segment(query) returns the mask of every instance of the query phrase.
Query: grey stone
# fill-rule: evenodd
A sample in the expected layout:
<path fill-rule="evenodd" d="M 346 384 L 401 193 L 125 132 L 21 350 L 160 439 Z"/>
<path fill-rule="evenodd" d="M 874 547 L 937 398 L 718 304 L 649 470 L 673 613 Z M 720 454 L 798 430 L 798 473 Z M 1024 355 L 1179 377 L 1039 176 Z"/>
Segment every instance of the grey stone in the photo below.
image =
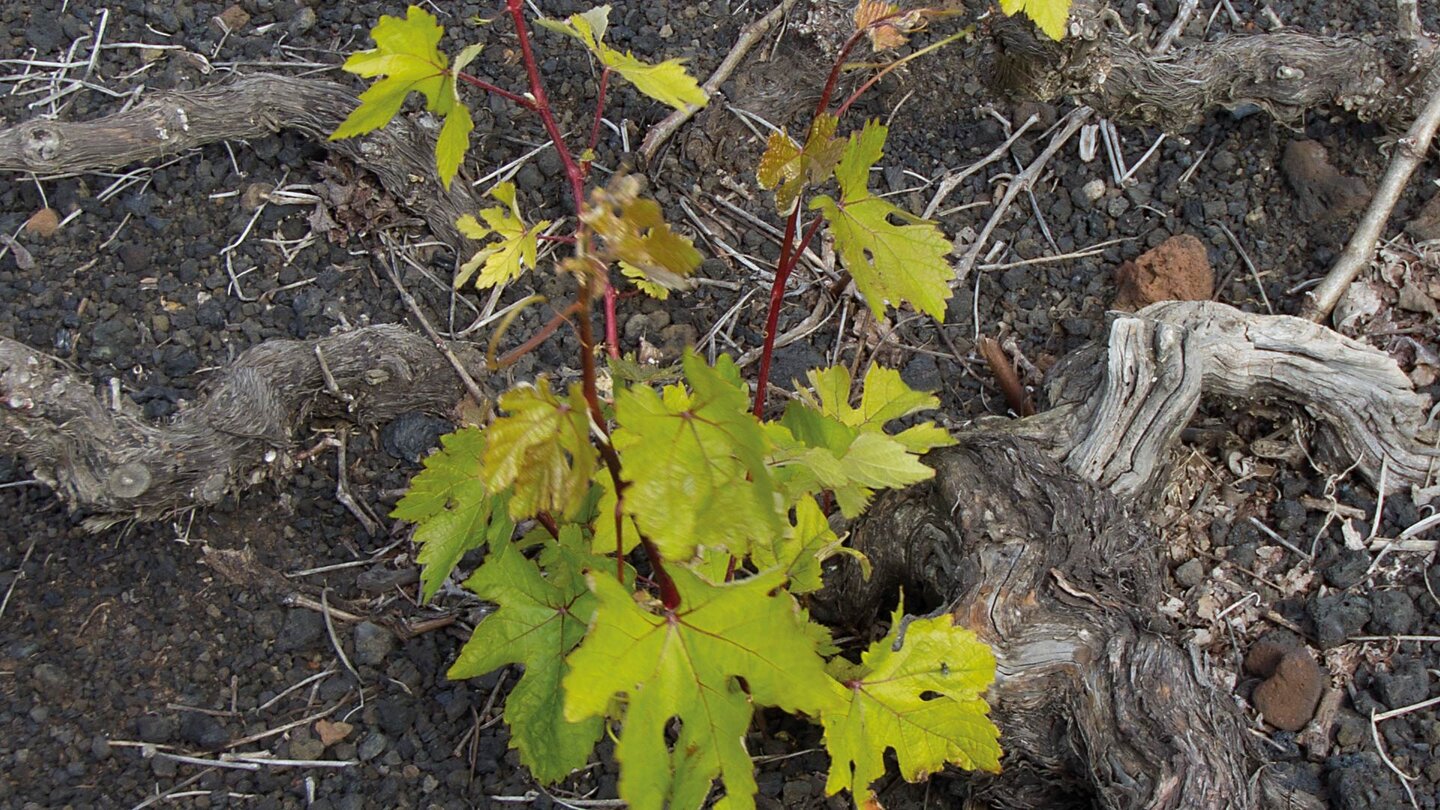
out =
<path fill-rule="evenodd" d="M 415 721 L 417 712 L 413 702 L 399 698 L 387 698 L 378 702 L 376 709 L 377 722 L 387 734 L 399 736 L 409 729 Z"/>
<path fill-rule="evenodd" d="M 186 715 L 180 724 L 179 735 L 185 741 L 206 749 L 214 749 L 222 746 L 229 741 L 229 734 L 221 723 L 212 716 L 197 712 L 191 712 Z"/>
<path fill-rule="evenodd" d="M 1192 558 L 1175 569 L 1174 576 L 1178 584 L 1187 589 L 1197 586 L 1205 579 L 1205 565 L 1198 559 Z"/>
<path fill-rule="evenodd" d="M 47 697 L 57 697 L 63 695 L 66 690 L 68 680 L 63 671 L 53 664 L 47 663 L 39 663 L 31 671 L 35 687 L 41 694 Z"/>
<path fill-rule="evenodd" d="M 151 765 L 152 771 L 157 778 L 167 779 L 175 777 L 178 771 L 178 766 L 176 762 L 168 757 L 164 756 L 155 756 L 151 761 Z"/>
<path fill-rule="evenodd" d="M 308 649 L 325 634 L 324 619 L 316 612 L 304 609 L 296 608 L 288 611 L 275 641 L 275 649 L 280 652 L 292 652 Z"/>
<path fill-rule="evenodd" d="M 1406 593 L 1396 590 L 1388 590 L 1375 592 L 1372 597 L 1372 615 L 1369 627 L 1376 633 L 1384 635 L 1409 633 L 1414 627 L 1418 618 L 1413 599 Z"/>
<path fill-rule="evenodd" d="M 144 742 L 157 743 L 165 743 L 171 741 L 175 735 L 179 725 L 178 721 L 174 716 L 146 715 L 138 719 L 136 725 L 138 737 Z"/>
<path fill-rule="evenodd" d="M 1424 700 L 1428 695 L 1428 673 L 1422 663 L 1415 659 L 1408 659 L 1394 666 L 1390 672 L 1381 673 L 1376 677 L 1375 686 L 1376 695 L 1391 709 L 1407 706 Z"/>
<path fill-rule="evenodd" d="M 358 758 L 363 761 L 370 761 L 381 755 L 389 744 L 389 740 L 384 733 L 378 732 L 369 733 L 360 743 L 357 750 Z"/>
<path fill-rule="evenodd" d="M 371 622 L 363 622 L 354 629 L 354 656 L 357 664 L 374 667 L 380 667 L 394 650 L 396 642 L 394 635 L 384 628 Z"/>
<path fill-rule="evenodd" d="M 307 735 L 292 738 L 289 743 L 290 758 L 301 760 L 319 760 L 323 754 L 325 747 L 321 741 Z"/>

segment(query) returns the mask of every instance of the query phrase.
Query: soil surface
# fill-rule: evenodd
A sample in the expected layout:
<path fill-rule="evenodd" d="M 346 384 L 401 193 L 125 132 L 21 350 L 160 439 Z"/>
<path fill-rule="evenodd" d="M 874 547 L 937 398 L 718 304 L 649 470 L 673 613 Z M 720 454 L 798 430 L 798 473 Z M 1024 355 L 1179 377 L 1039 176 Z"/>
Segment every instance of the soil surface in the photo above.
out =
<path fill-rule="evenodd" d="M 0 448 L 0 807 L 364 807 L 589 806 L 617 795 L 607 741 L 591 767 L 546 793 L 519 767 L 500 718 L 511 673 L 452 683 L 444 672 L 487 607 L 455 587 L 421 606 L 407 526 L 383 519 L 374 535 L 335 496 L 341 478 L 364 509 L 383 517 L 447 422 L 416 414 L 372 434 L 314 424 L 315 452 L 297 474 L 201 512 L 94 533 Z M 271 338 L 305 338 L 359 323 L 408 322 L 409 314 L 384 272 L 382 234 L 403 246 L 402 280 L 441 331 L 484 347 L 496 326 L 485 317 L 535 291 L 565 301 L 558 283 L 524 280 L 496 299 L 449 288 L 456 260 L 359 170 L 297 134 L 207 146 L 122 172 L 39 178 L 10 176 L 0 195 L 0 334 L 49 352 L 162 421 L 204 389 L 208 375 L 242 350 Z M 971 283 L 956 291 L 943 326 L 905 310 L 878 324 L 853 297 L 821 301 L 836 266 L 828 245 L 798 275 L 780 329 L 785 332 L 824 306 L 821 326 L 778 353 L 772 378 L 781 385 L 824 363 L 897 365 L 912 385 L 939 391 L 949 426 L 1008 411 L 975 346 L 980 335 L 1000 338 L 1030 385 L 1059 357 L 1106 334 L 1106 312 L 1161 296 L 1204 294 L 1251 311 L 1297 312 L 1303 288 L 1336 258 L 1389 154 L 1386 134 L 1334 112 L 1316 111 L 1296 130 L 1244 110 L 1216 112 L 1201 128 L 1175 137 L 1119 125 L 1122 184 L 1102 144 L 1088 163 L 1072 141 L 993 231 Z M 1258 403 L 1215 403 L 1196 422 L 1162 514 L 1174 567 L 1164 610 L 1185 642 L 1217 663 L 1276 758 L 1311 775 L 1315 792 L 1344 808 L 1440 807 L 1440 714 L 1423 708 L 1372 724 L 1370 716 L 1430 699 L 1440 661 L 1440 573 L 1431 548 L 1382 552 L 1383 543 L 1430 513 L 1406 494 L 1383 499 L 1354 476 L 1309 460 L 1305 419 Z M 81 120 L 117 110 L 131 93 L 200 86 L 263 71 L 351 80 L 336 67 L 396 5 L 247 0 L 238 3 L 38 0 L 0 6 L 0 125 L 44 115 Z M 650 168 L 653 191 L 706 255 L 700 288 L 663 303 L 630 297 L 620 303 L 623 347 L 673 360 L 684 345 L 738 354 L 758 347 L 779 223 L 752 175 L 766 124 L 801 128 L 845 7 L 802 3 Z M 1038 121 L 1002 156 L 939 199 L 935 216 L 963 253 L 987 220 L 1004 184 L 1050 142 L 1049 126 L 1070 110 L 998 97 L 985 78 L 993 56 L 982 34 L 883 80 L 852 115 L 884 118 L 893 128 L 877 183 L 916 214 L 934 201 L 943 176 L 979 161 L 1033 113 Z M 1439 396 L 1436 316 L 1439 221 L 1432 164 L 1415 177 L 1391 224 L 1390 242 L 1337 317 L 1344 331 L 1394 354 L 1421 390 Z M 608 38 L 646 58 L 687 56 L 693 74 L 708 76 L 746 24 L 773 8 L 772 0 L 666 0 L 617 6 Z M 560 163 L 537 125 L 500 100 L 478 99 L 470 172 L 483 186 L 511 176 L 531 216 L 563 218 Z M 1180 44 L 1285 25 L 1331 34 L 1391 28 L 1389 7 L 1368 2 L 1231 3 L 1204 4 Z M 825 760 L 814 729 L 775 718 L 751 739 L 765 807 L 847 806 L 823 795 Z M 441 13 L 451 53 L 461 40 L 487 44 L 474 69 L 506 87 L 522 87 L 514 39 L 492 5 L 452 3 Z M 542 32 L 536 42 L 567 132 L 588 132 L 595 72 L 577 50 Z M 613 84 L 596 165 L 618 169 L 664 110 Z M 571 370 L 577 342 L 564 329 L 487 386 Z M 887 806 L 961 806 L 966 779 L 948 773 L 916 788 L 895 780 L 880 793 Z M 1332 679 L 1341 699 L 1325 745 L 1302 748 L 1296 736 Z M 1175 15 L 1176 1 L 1119 4 L 1122 21 L 1153 41 Z M 531 306 L 508 327 L 501 349 L 534 334 L 550 311 Z M 223 755 L 259 752 L 294 764 L 259 764 Z M 564 0 L 541 4 L 554 17 L 585 8 Z M 345 469 L 323 438 L 343 437 Z"/>

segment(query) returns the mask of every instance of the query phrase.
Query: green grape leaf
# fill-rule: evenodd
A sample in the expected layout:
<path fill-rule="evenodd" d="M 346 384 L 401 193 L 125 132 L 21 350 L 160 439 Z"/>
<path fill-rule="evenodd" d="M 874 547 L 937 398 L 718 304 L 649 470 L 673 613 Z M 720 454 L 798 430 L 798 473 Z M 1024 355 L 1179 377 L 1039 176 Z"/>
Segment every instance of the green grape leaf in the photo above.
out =
<path fill-rule="evenodd" d="M 527 228 L 519 208 L 514 184 L 508 181 L 497 184 L 488 194 L 505 206 L 480 210 L 481 223 L 472 215 L 461 216 L 457 221 L 457 228 L 465 237 L 481 242 L 494 235 L 500 240 L 484 247 L 463 264 L 455 277 L 454 286 L 460 288 L 480 269 L 480 274 L 474 283 L 477 288 L 484 289 L 518 278 L 529 268 L 536 267 L 539 235 L 552 223 L 544 219 Z"/>
<path fill-rule="evenodd" d="M 821 114 L 813 120 L 803 149 L 782 131 L 771 133 L 757 170 L 757 180 L 762 188 L 776 189 L 776 209 L 782 216 L 790 213 L 805 188 L 823 183 L 832 176 L 847 143 L 834 137 L 839 118 L 828 114 Z"/>
<path fill-rule="evenodd" d="M 784 531 L 773 501 L 773 485 L 765 463 L 767 440 L 761 425 L 750 412 L 748 390 L 724 369 L 713 369 L 692 352 L 687 352 L 682 363 L 691 389 L 679 384 L 666 386 L 661 394 L 646 386 L 631 386 L 616 393 L 616 428 L 611 441 L 621 457 L 627 488 L 622 506 L 667 560 L 689 560 L 700 546 L 723 548 L 735 556 L 744 556 L 751 541 Z"/>
<path fill-rule="evenodd" d="M 856 431 L 850 439 L 842 444 L 812 446 L 792 434 L 787 426 L 802 421 L 834 421 L 792 401 L 780 423 L 765 426 L 773 447 L 767 459 L 778 489 L 791 500 L 827 490 L 833 492 L 843 515 L 852 519 L 864 511 L 877 489 L 907 486 L 933 477 L 934 471 L 893 437 L 878 431 Z"/>
<path fill-rule="evenodd" d="M 562 21 L 542 17 L 535 20 L 535 24 L 552 31 L 574 38 L 593 53 L 598 50 L 608 27 L 608 18 L 611 8 L 608 4 L 594 7 L 583 13 L 574 14 Z"/>
<path fill-rule="evenodd" d="M 408 490 L 390 513 L 391 517 L 412 522 L 419 522 L 445 511 L 456 499 L 458 493 L 473 485 L 480 485 L 480 462 L 485 446 L 485 434 L 480 428 L 464 428 L 441 437 L 442 449 L 424 458 L 422 471 L 412 478 Z"/>
<path fill-rule="evenodd" d="M 826 787 L 827 795 L 849 788 L 857 804 L 874 798 L 869 786 L 885 775 L 884 752 L 893 748 L 903 777 L 914 783 L 950 764 L 972 770 L 999 772 L 998 730 L 988 717 L 988 707 L 981 695 L 996 676 L 993 652 L 968 629 L 956 627 L 950 614 L 905 621 L 897 608 L 890 634 L 870 646 L 857 666 L 841 658 L 832 659 L 829 670 L 847 699 L 845 708 L 821 713 L 826 745 L 832 761 Z"/>
<path fill-rule="evenodd" d="M 952 246 L 932 221 L 920 220 L 868 191 L 868 170 L 881 158 L 888 128 L 870 120 L 860 133 L 850 135 L 836 172 L 842 195 L 838 201 L 823 194 L 811 199 L 810 208 L 819 210 L 827 221 L 843 263 L 877 318 L 883 317 L 885 306 L 908 302 L 941 322 L 945 316 L 945 302 L 951 294 L 948 284 L 955 274 L 947 261 Z M 905 224 L 894 224 L 894 218 Z"/>
<path fill-rule="evenodd" d="M 508 539 L 515 527 L 508 517 L 508 493 L 487 489 L 483 480 L 480 463 L 486 448 L 485 434 L 477 428 L 467 428 L 442 437 L 442 450 L 425 458 L 423 471 L 413 478 L 408 491 L 391 512 L 392 517 L 417 523 L 413 541 L 421 548 L 416 558 L 421 567 L 422 600 L 429 601 L 466 552 L 486 543 Z"/>
<path fill-rule="evenodd" d="M 656 64 L 650 64 L 642 61 L 629 52 L 622 52 L 603 42 L 611 6 L 603 5 L 581 14 L 572 15 L 564 22 L 542 18 L 536 23 L 548 29 L 571 37 L 582 43 L 602 64 L 619 74 L 644 94 L 660 102 L 681 110 L 692 104 L 696 108 L 705 106 L 709 97 L 693 78 L 687 74 L 683 66 L 684 60 L 672 59 Z"/>
<path fill-rule="evenodd" d="M 842 467 L 850 481 L 871 488 L 895 488 L 907 486 L 933 477 L 935 471 L 921 463 L 918 457 L 907 452 L 905 447 L 886 434 L 875 432 L 862 432 L 854 440 L 841 458 Z"/>
<path fill-rule="evenodd" d="M 500 397 L 498 404 L 508 415 L 497 418 L 487 430 L 488 445 L 483 458 L 483 473 L 486 484 L 492 491 L 513 489 L 508 509 L 512 518 L 519 520 L 544 512 L 557 516 L 567 515 L 579 508 L 589 491 L 598 463 L 596 451 L 590 441 L 588 408 L 579 384 L 572 385 L 567 399 L 561 399 L 551 392 L 548 381 L 541 376 L 533 386 L 521 386 L 510 390 Z"/>
<path fill-rule="evenodd" d="M 668 300 L 670 290 L 658 283 L 649 280 L 645 272 L 639 268 L 622 261 L 619 265 L 622 275 L 626 278 L 631 280 L 635 287 L 648 296 L 660 300 Z"/>
<path fill-rule="evenodd" d="M 866 373 L 862 389 L 860 405 L 857 409 L 849 404 L 852 383 L 848 370 L 841 365 L 807 372 L 811 388 L 797 390 L 798 399 L 815 412 L 847 426 L 862 430 L 879 431 L 890 421 L 937 408 L 940 400 L 932 394 L 912 389 L 905 383 L 898 371 L 874 363 Z M 929 422 L 914 426 L 918 429 L 905 440 L 905 444 L 928 448 L 952 444 L 954 440 L 942 439 L 935 433 L 944 433 Z"/>
<path fill-rule="evenodd" d="M 701 807 L 717 775 L 727 791 L 721 806 L 752 807 L 756 789 L 752 762 L 743 742 L 755 705 L 776 706 L 790 712 L 842 711 L 842 693 L 824 673 L 813 633 L 808 631 L 793 599 L 782 591 L 784 572 L 770 571 L 744 581 L 721 585 L 709 584 L 682 567 L 670 569 L 681 599 L 680 609 L 668 611 L 638 604 L 630 591 L 611 578 L 592 574 L 589 582 L 600 604 L 588 636 L 568 659 L 571 669 L 563 682 L 566 718 L 575 721 L 608 715 L 618 695 L 627 698 L 615 756 L 621 765 L 619 796 L 638 810 Z M 675 717 L 681 725 L 673 750 L 666 746 L 666 729 Z M 736 681 L 743 677 L 748 693 Z"/>
<path fill-rule="evenodd" d="M 679 363 L 660 365 L 642 364 L 634 353 L 629 353 L 617 358 L 608 358 L 607 363 L 612 379 L 624 384 L 638 383 L 651 385 L 671 383 L 682 379 L 683 371 Z"/>
<path fill-rule="evenodd" d="M 867 372 L 858 408 L 850 405 L 851 377 L 843 366 L 808 372 L 811 389 L 799 389 L 796 400 L 789 403 L 778 424 L 767 425 L 773 448 L 768 459 L 780 488 L 791 498 L 830 489 L 845 516 L 854 517 L 864 510 L 876 489 L 905 486 L 933 477 L 933 471 L 921 463 L 918 456 L 931 449 L 955 443 L 943 430 L 928 422 L 916 425 L 892 437 L 882 430 L 889 421 L 939 406 L 937 397 L 911 389 L 894 370 L 875 365 Z"/>
<path fill-rule="evenodd" d="M 934 448 L 954 445 L 956 441 L 946 430 L 930 422 L 926 422 L 910 427 L 890 437 L 907 449 L 910 453 L 923 454 Z"/>
<path fill-rule="evenodd" d="M 770 538 L 768 542 L 757 542 L 752 548 L 751 559 L 761 569 L 779 568 L 785 572 L 789 580 L 788 589 L 793 595 L 818 591 L 822 586 L 822 563 L 837 552 L 841 541 L 830 527 L 828 520 L 813 497 L 807 495 L 799 498 L 795 508 L 795 523 L 784 534 Z"/>
<path fill-rule="evenodd" d="M 692 76 L 685 71 L 683 59 L 668 59 L 656 64 L 645 63 L 628 51 L 624 52 L 603 45 L 599 57 L 601 62 L 620 74 L 646 96 L 676 109 L 683 110 L 688 107 L 701 108 L 707 104 L 709 97 Z"/>
<path fill-rule="evenodd" d="M 824 625 L 812 620 L 808 610 L 802 608 L 801 613 L 804 622 L 803 629 L 804 633 L 813 640 L 817 653 L 827 658 L 841 652 L 840 648 L 835 644 L 832 631 Z M 868 560 L 857 552 L 846 549 L 842 549 L 856 555 L 868 564 Z M 865 572 L 868 579 L 869 571 L 868 567 Z"/>
<path fill-rule="evenodd" d="M 602 730 L 601 718 L 591 717 L 572 722 L 565 718 L 560 682 L 569 669 L 564 658 L 583 638 L 597 603 L 575 565 L 547 565 L 548 578 L 510 542 L 494 543 L 484 564 L 463 585 L 478 596 L 500 607 L 480 622 L 446 675 L 454 680 L 481 676 L 508 664 L 524 664 L 524 673 L 507 697 L 504 718 L 511 730 L 510 746 L 519 750 L 521 761 L 541 783 L 553 784 L 585 764 Z M 555 555 L 575 554 L 561 545 L 553 544 L 546 551 Z M 562 534 L 580 535 L 579 528 L 571 523 L 562 528 Z"/>
<path fill-rule="evenodd" d="M 385 126 L 395 117 L 409 92 L 419 92 L 425 97 L 427 109 L 445 119 L 437 146 L 437 172 L 447 190 L 468 147 L 468 137 L 473 125 L 468 109 L 459 101 L 454 79 L 446 58 L 437 48 L 444 30 L 432 15 L 420 7 L 411 5 L 405 19 L 383 15 L 371 32 L 376 48 L 352 54 L 343 65 L 344 70 L 365 78 L 383 77 L 360 95 L 360 103 L 329 137 L 334 140 L 357 136 Z"/>
<path fill-rule="evenodd" d="M 452 179 L 457 174 L 469 145 L 469 136 L 475 126 L 467 106 L 457 104 L 445 118 L 437 140 L 436 149 L 436 161 L 438 174 L 442 179 L 444 187 L 448 190 Z"/>
<path fill-rule="evenodd" d="M 604 240 L 604 257 L 621 263 L 629 277 L 642 279 L 656 287 L 672 290 L 686 290 L 694 286 L 692 275 L 701 262 L 701 256 L 689 239 L 673 232 L 665 221 L 658 202 L 641 196 L 642 180 L 635 174 L 614 177 L 606 188 L 592 189 L 590 201 L 580 218 Z"/>
<path fill-rule="evenodd" d="M 1021 11 L 1034 22 L 1051 39 L 1057 41 L 1063 39 L 1067 20 L 1072 0 L 1000 0 L 1001 10 L 1009 16 Z"/>

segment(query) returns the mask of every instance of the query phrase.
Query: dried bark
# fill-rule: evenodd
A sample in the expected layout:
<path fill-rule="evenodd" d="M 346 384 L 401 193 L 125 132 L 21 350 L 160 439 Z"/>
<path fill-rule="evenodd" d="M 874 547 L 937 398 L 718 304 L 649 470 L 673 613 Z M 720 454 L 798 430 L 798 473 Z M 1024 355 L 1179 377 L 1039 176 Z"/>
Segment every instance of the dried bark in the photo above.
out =
<path fill-rule="evenodd" d="M 35 476 L 53 487 L 69 506 L 89 511 L 88 525 L 95 530 L 128 519 L 155 520 L 188 508 L 207 506 L 296 466 L 296 439 L 311 417 L 342 416 L 362 426 L 378 425 L 406 411 L 447 412 L 461 396 L 460 381 L 433 344 L 399 325 L 384 325 L 359 329 L 312 341 L 270 341 L 242 353 L 213 383 L 196 403 L 183 408 L 173 421 L 158 424 L 144 418 L 130 400 L 122 395 L 110 401 L 58 362 L 15 341 L 0 338 L 0 450 L 19 454 L 33 466 Z"/>
<path fill-rule="evenodd" d="M 1291 789 L 1280 770 L 1260 768 L 1265 763 L 1232 697 L 1157 624 L 1162 543 L 1150 528 L 1115 495 L 1078 478 L 1024 439 L 979 430 L 926 459 L 938 472 L 930 484 L 883 497 L 853 529 L 852 544 L 868 556 L 875 570 L 867 582 L 852 566 L 832 572 L 823 595 L 831 611 L 843 605 L 843 618 L 865 624 L 901 586 L 909 597 L 945 608 L 995 650 L 998 679 L 986 694 L 1006 752 L 999 776 L 970 778 L 973 797 L 1002 808 L 1187 808 L 1318 807 L 1313 798 Z"/>
<path fill-rule="evenodd" d="M 974 794 L 998 807 L 1047 808 L 1096 805 L 1107 808 L 1230 808 L 1319 806 L 1287 784 L 1284 772 L 1265 764 L 1232 697 L 1211 680 L 1203 663 L 1172 640 L 1159 617 L 1162 542 L 1144 520 L 1148 500 L 1165 484 L 1165 460 L 1203 395 L 1287 403 L 1314 417 L 1333 453 L 1360 455 L 1365 475 L 1378 479 L 1381 458 L 1388 459 L 1386 482 L 1419 482 L 1436 460 L 1434 428 L 1423 425 L 1429 399 L 1416 394 L 1390 357 L 1296 317 L 1252 315 L 1210 302 L 1169 302 L 1114 322 L 1109 344 L 1066 359 L 1050 387 L 1053 409 L 1015 423 L 986 423 L 960 436 L 960 445 L 928 456 L 938 475 L 930 484 L 884 497 L 853 527 L 852 544 L 869 557 L 875 571 L 867 581 L 853 565 L 832 571 L 816 615 L 858 627 L 869 625 L 899 587 L 923 605 L 945 608 L 996 652 L 999 676 L 987 695 L 1008 753 L 1000 776 L 975 780 Z"/>
<path fill-rule="evenodd" d="M 458 251 L 465 251 L 466 240 L 454 227 L 457 217 L 481 207 L 479 197 L 472 194 L 463 170 L 447 190 L 439 183 L 434 161 L 435 132 L 401 115 L 384 128 L 360 137 L 331 142 L 328 137 L 359 102 L 343 85 L 323 80 L 257 74 L 230 84 L 156 94 L 128 110 L 91 121 L 76 122 L 36 119 L 0 131 L 0 171 L 25 171 L 43 175 L 117 169 L 222 140 L 263 137 L 287 129 L 297 130 L 375 174 L 385 189 L 410 210 L 423 217 L 432 233 Z"/>
<path fill-rule="evenodd" d="M 1205 395 L 1239 402 L 1267 401 L 1287 403 L 1313 420 L 1317 429 L 1316 452 L 1343 468 L 1353 462 L 1372 483 L 1378 483 L 1384 466 L 1388 492 L 1423 483 L 1436 464 L 1435 427 L 1425 425 L 1430 398 L 1415 392 L 1410 381 L 1387 354 L 1301 318 L 1250 314 L 1216 302 L 1159 302 L 1112 324 L 1109 341 L 1064 358 L 1046 386 L 1051 409 L 1007 427 L 1012 433 L 1035 440 L 1076 473 L 1124 497 L 1150 501 L 1163 486 L 1168 454 Z"/>
<path fill-rule="evenodd" d="M 1440 83 L 1434 42 L 1402 20 L 1394 34 L 1367 39 L 1317 36 L 1288 30 L 1223 38 L 1157 55 L 1118 27 L 1118 17 L 1102 3 L 1080 0 L 1071 11 L 1070 36 L 1060 43 L 1039 39 L 1027 21 L 1009 20 L 996 25 L 997 81 L 1004 90 L 1046 101 L 1070 95 L 1108 117 L 1178 132 L 1196 124 L 1217 107 L 1239 112 L 1256 107 L 1287 123 L 1298 122 L 1306 111 L 1327 106 L 1348 110 L 1362 120 L 1375 120 L 1402 132 Z"/>

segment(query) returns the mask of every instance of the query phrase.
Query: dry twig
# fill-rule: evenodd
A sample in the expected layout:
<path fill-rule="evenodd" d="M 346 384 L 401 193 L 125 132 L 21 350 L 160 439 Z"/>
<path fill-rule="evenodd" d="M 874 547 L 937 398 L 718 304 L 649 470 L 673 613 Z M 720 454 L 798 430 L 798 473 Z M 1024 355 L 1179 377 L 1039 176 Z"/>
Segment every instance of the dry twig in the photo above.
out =
<path fill-rule="evenodd" d="M 1308 294 L 1301 315 L 1318 323 L 1328 317 L 1350 284 L 1373 259 L 1377 243 L 1395 205 L 1406 186 L 1411 175 L 1425 158 L 1440 120 L 1440 90 L 1436 90 L 1405 134 L 1395 145 L 1391 162 L 1365 213 L 1342 254 L 1317 288 Z"/>
<path fill-rule="evenodd" d="M 782 19 L 798 0 L 783 0 L 778 6 L 763 17 L 745 27 L 725 58 L 702 86 L 708 95 L 713 95 L 729 77 L 756 43 L 777 23 Z M 675 111 L 649 130 L 639 150 L 647 162 L 652 160 L 662 145 L 699 110 L 698 106 L 688 105 L 685 109 Z"/>

